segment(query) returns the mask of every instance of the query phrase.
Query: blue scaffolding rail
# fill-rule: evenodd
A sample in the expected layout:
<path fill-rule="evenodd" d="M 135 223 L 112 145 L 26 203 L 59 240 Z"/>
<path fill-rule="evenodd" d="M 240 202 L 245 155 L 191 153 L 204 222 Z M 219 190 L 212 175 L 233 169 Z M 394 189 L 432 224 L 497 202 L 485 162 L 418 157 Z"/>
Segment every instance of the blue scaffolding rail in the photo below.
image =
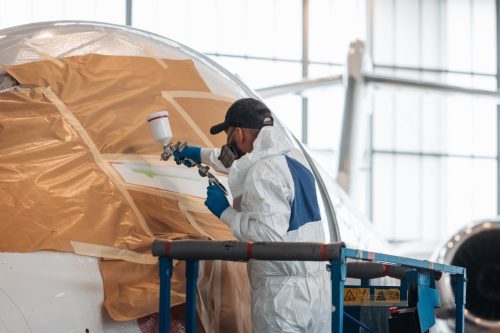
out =
<path fill-rule="evenodd" d="M 159 333 L 169 332 L 171 279 L 173 271 L 173 260 L 186 260 L 186 333 L 196 333 L 196 293 L 200 260 L 224 260 L 235 261 L 262 260 L 285 261 L 328 261 L 332 284 L 332 332 L 348 332 L 355 331 L 344 322 L 344 317 L 371 333 L 371 330 L 359 321 L 359 309 L 364 306 L 407 306 L 410 285 L 417 301 L 414 305 L 418 312 L 418 323 L 423 333 L 435 324 L 434 308 L 441 307 L 439 295 L 435 282 L 444 272 L 453 276 L 456 310 L 455 332 L 464 333 L 464 318 L 466 282 L 466 268 L 449 265 L 379 253 L 346 248 L 343 243 L 325 243 L 254 242 L 186 240 L 171 241 L 165 240 L 155 240 L 152 246 L 153 255 L 159 257 L 160 292 L 159 315 Z M 371 286 L 370 280 L 385 276 L 394 277 L 402 282 L 397 286 Z M 344 285 L 347 277 L 361 280 L 361 285 L 352 286 Z"/>

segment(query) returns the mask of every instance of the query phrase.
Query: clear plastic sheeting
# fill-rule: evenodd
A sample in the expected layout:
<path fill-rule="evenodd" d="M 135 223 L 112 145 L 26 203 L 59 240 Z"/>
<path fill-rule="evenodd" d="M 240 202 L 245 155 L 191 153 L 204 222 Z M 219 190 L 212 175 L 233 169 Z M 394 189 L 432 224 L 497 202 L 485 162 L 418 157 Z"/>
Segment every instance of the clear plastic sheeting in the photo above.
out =
<path fill-rule="evenodd" d="M 223 94 L 232 96 L 236 99 L 251 94 L 250 90 L 224 69 L 213 62 L 208 58 L 185 46 L 164 37 L 151 33 L 127 27 L 94 22 L 69 22 L 52 22 L 32 24 L 0 30 L 0 65 L 8 66 L 53 58 L 95 54 L 121 56 L 141 56 L 174 59 L 192 59 L 195 63 L 197 69 L 214 94 Z"/>
<path fill-rule="evenodd" d="M 5 92 L 12 89 L 17 86 L 19 86 L 19 83 L 10 75 L 6 73 L 2 73 L 1 75 L 0 73 L 0 93 L 3 92 Z"/>
<path fill-rule="evenodd" d="M 147 114 L 168 109 L 175 140 L 187 140 L 191 145 L 219 146 L 226 142 L 224 135 L 210 136 L 210 125 L 223 119 L 229 103 L 252 92 L 206 58 L 181 45 L 158 36 L 128 28 L 97 24 L 64 22 L 29 25 L 0 31 L 0 63 L 4 71 L 22 86 L 0 93 L 0 237 L 0 252 L 31 252 L 43 250 L 70 252 L 103 258 L 99 263 L 104 288 L 93 287 L 85 292 L 95 294 L 104 293 L 104 306 L 112 319 L 123 321 L 146 317 L 158 311 L 159 282 L 157 265 L 151 262 L 150 245 L 154 238 L 173 239 L 235 239 L 229 229 L 203 206 L 203 199 L 186 193 L 127 182 L 111 165 L 119 163 L 147 163 L 152 158 L 159 159 L 161 149 L 150 136 L 146 121 Z M 247 332 L 251 330 L 249 285 L 245 263 L 210 261 L 200 265 L 199 298 L 198 311 L 203 330 L 213 332 Z M 172 306 L 185 303 L 184 263 L 180 262 L 175 265 L 172 283 Z M 169 163 L 169 167 L 185 168 Z M 203 189 L 208 183 L 199 182 Z"/>

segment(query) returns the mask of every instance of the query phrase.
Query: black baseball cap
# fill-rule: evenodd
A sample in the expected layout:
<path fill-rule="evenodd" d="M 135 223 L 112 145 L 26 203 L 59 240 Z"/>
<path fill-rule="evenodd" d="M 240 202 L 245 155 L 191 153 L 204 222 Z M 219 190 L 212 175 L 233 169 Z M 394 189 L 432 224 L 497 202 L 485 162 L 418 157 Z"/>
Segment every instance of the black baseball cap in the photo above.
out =
<path fill-rule="evenodd" d="M 265 126 L 273 125 L 273 118 L 271 112 L 263 102 L 253 98 L 243 98 L 236 101 L 228 108 L 224 122 L 213 126 L 209 131 L 213 135 L 220 133 L 230 127 L 237 127 L 255 129 L 260 129 Z"/>

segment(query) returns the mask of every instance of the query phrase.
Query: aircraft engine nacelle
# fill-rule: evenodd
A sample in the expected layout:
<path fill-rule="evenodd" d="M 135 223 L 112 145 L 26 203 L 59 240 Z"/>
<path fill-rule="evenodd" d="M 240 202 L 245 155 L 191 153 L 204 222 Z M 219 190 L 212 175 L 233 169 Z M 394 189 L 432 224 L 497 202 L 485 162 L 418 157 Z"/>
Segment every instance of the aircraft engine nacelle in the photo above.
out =
<path fill-rule="evenodd" d="M 466 332 L 500 332 L 500 220 L 494 220 L 484 220 L 472 225 L 468 225 L 451 237 L 438 251 L 433 257 L 433 261 L 465 267 L 467 271 L 467 288 L 465 316 L 466 320 Z M 449 319 L 449 326 L 454 326 L 455 296 L 453 290 L 454 279 L 447 276 L 439 281 L 439 286 L 443 307 L 438 316 L 444 319 Z"/>

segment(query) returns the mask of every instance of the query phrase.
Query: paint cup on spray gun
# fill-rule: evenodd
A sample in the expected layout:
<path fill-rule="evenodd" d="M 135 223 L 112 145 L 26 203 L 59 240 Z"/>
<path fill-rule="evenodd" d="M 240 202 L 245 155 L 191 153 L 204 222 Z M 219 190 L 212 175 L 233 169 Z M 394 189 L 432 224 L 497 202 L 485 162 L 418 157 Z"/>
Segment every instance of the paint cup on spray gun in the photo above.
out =
<path fill-rule="evenodd" d="M 173 136 L 169 122 L 168 115 L 169 115 L 167 111 L 161 111 L 154 113 L 150 114 L 146 117 L 150 130 L 153 139 L 157 142 L 162 146 L 164 151 L 161 155 L 161 160 L 167 161 L 173 153 L 175 151 L 182 151 L 187 144 L 184 142 L 178 142 L 174 144 L 170 143 Z"/>
<path fill-rule="evenodd" d="M 150 114 L 146 117 L 150 130 L 152 136 L 154 140 L 162 145 L 162 147 L 167 146 L 172 138 L 172 134 L 171 129 L 168 118 L 169 115 L 167 111 L 160 111 L 155 113 Z"/>

